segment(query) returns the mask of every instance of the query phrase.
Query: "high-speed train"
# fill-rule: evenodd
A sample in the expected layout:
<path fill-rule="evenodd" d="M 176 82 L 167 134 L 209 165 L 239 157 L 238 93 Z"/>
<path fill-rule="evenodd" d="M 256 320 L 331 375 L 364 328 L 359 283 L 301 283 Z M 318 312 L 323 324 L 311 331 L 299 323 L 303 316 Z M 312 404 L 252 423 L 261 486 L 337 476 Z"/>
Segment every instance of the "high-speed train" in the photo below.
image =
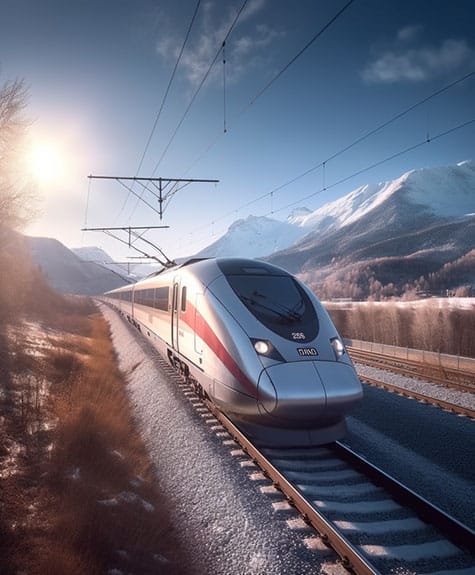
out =
<path fill-rule="evenodd" d="M 255 438 L 272 445 L 316 445 L 333 442 L 346 433 L 345 416 L 362 399 L 362 386 L 337 331 L 323 306 L 312 292 L 296 278 L 278 267 L 256 260 L 232 258 L 215 258 L 189 261 L 130 285 L 105 293 L 104 299 L 119 309 L 144 335 L 148 336 L 159 352 L 239 427 Z"/>

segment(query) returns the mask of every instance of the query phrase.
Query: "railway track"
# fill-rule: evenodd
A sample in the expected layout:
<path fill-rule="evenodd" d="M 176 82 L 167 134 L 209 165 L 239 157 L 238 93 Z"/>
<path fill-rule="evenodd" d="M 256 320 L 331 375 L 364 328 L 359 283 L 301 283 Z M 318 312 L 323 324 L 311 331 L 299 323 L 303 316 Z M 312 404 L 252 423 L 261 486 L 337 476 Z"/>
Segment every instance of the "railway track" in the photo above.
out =
<path fill-rule="evenodd" d="M 175 379 L 212 429 L 231 448 L 231 454 L 242 459 L 242 464 L 250 467 L 254 479 L 262 481 L 261 491 L 276 499 L 273 503 L 275 509 L 290 513 L 295 509 L 300 515 L 300 528 L 309 530 L 305 540 L 308 547 L 323 551 L 330 548 L 340 557 L 333 560 L 356 575 L 405 574 L 469 575 L 475 572 L 475 556 L 469 550 L 475 548 L 475 532 L 428 502 L 341 444 L 311 448 L 285 448 L 279 449 L 256 445 L 210 402 L 198 396 L 190 385 L 186 384 L 163 359 L 168 372 L 175 374 Z"/>
<path fill-rule="evenodd" d="M 420 370 L 416 371 L 414 367 L 415 362 L 409 362 L 409 371 L 404 368 L 405 362 L 397 358 L 388 357 L 350 348 L 350 352 L 359 376 L 362 381 L 374 386 L 439 407 L 457 414 L 467 416 L 475 419 L 474 401 L 475 387 L 469 383 L 460 383 L 448 382 L 441 378 L 425 378 Z M 387 372 L 403 376 L 409 384 L 405 384 L 404 380 L 394 381 L 394 378 L 387 377 Z M 373 372 L 368 374 L 368 367 L 377 370 L 376 376 Z M 470 373 L 465 375 L 470 378 Z M 418 386 L 412 383 L 418 382 Z M 442 392 L 445 388 L 446 392 Z"/>
<path fill-rule="evenodd" d="M 366 351 L 351 347 L 347 347 L 348 352 L 354 362 L 390 371 L 394 373 L 421 378 L 436 384 L 466 392 L 475 393 L 475 373 L 460 370 L 437 366 L 415 361 L 392 357 L 385 355 Z"/>
<path fill-rule="evenodd" d="M 475 419 L 475 410 L 469 407 L 454 403 L 435 397 L 431 393 L 431 395 L 418 392 L 412 389 L 405 388 L 398 385 L 382 381 L 359 373 L 359 376 L 362 381 L 374 386 L 412 398 L 422 402 L 431 404 L 460 415 L 468 416 Z"/>
<path fill-rule="evenodd" d="M 357 574 L 398 573 L 450 573 L 467 575 L 475 570 L 475 557 L 467 550 L 475 548 L 475 533 L 345 447 L 338 443 L 331 447 L 292 449 L 276 449 L 256 446 L 248 439 L 224 416 L 211 405 L 215 416 L 233 438 L 286 498 L 290 505 L 300 512 L 304 521 L 315 529 L 316 535 L 334 549 L 347 569 Z"/>

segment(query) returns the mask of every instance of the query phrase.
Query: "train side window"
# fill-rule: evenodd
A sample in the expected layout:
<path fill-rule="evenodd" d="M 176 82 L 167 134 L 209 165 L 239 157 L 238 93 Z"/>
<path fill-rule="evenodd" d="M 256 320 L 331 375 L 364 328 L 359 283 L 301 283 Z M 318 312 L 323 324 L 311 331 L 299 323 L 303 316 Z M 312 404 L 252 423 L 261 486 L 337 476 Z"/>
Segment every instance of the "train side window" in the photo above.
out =
<path fill-rule="evenodd" d="M 182 289 L 181 300 L 181 311 L 184 312 L 186 311 L 186 301 L 187 289 L 185 285 Z"/>
<path fill-rule="evenodd" d="M 154 307 L 157 309 L 168 312 L 168 306 L 169 290 L 168 286 L 166 287 L 156 287 L 155 292 Z"/>

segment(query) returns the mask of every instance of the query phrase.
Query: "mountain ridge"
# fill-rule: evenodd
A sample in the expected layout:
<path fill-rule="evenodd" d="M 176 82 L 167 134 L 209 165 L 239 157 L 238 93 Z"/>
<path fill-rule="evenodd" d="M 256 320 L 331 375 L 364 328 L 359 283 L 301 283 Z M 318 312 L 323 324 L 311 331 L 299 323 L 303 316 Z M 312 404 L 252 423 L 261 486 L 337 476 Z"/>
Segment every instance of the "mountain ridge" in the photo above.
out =
<path fill-rule="evenodd" d="M 295 208 L 285 222 L 262 216 L 252 216 L 235 221 L 224 235 L 192 257 L 215 257 L 234 256 L 266 259 L 305 279 L 321 297 L 375 297 L 374 286 L 381 284 L 386 296 L 400 296 L 408 291 L 453 290 L 466 287 L 475 290 L 475 274 L 470 271 L 474 264 L 475 212 L 475 165 L 473 160 L 449 166 L 411 170 L 392 181 L 364 185 L 312 212 L 306 207 Z M 134 280 L 103 251 L 96 247 L 77 248 L 66 257 L 67 248 L 55 240 L 33 237 L 30 241 L 34 258 L 42 267 L 55 288 L 76 293 L 100 293 Z"/>
<path fill-rule="evenodd" d="M 329 280 L 339 269 L 360 277 L 359 269 L 368 269 L 372 261 L 377 262 L 374 274 L 367 277 L 378 281 L 378 271 L 397 261 L 397 272 L 391 282 L 395 287 L 391 295 L 400 295 L 407 289 L 421 290 L 420 284 L 437 283 L 434 278 L 441 273 L 444 266 L 468 254 L 474 246 L 475 198 L 475 165 L 473 161 L 466 161 L 455 165 L 411 170 L 392 181 L 364 185 L 312 212 L 303 207 L 290 215 L 287 222 L 300 229 L 295 240 L 282 234 L 285 228 L 281 228 L 280 242 L 288 244 L 284 249 L 267 254 L 255 253 L 253 257 L 260 257 L 305 278 L 317 290 L 323 290 L 328 297 L 333 296 Z M 213 246 L 226 243 L 230 236 L 226 235 L 206 249 L 207 255 L 222 255 L 213 251 Z M 358 285 L 358 292 L 363 298 L 370 295 L 369 285 Z M 243 219 L 232 224 L 228 233 L 235 235 Z M 446 288 L 453 290 L 461 287 L 455 281 Z M 244 255 L 238 250 L 225 255 Z M 385 282 L 388 274 L 383 272 Z M 348 291 L 356 291 L 349 286 Z"/>

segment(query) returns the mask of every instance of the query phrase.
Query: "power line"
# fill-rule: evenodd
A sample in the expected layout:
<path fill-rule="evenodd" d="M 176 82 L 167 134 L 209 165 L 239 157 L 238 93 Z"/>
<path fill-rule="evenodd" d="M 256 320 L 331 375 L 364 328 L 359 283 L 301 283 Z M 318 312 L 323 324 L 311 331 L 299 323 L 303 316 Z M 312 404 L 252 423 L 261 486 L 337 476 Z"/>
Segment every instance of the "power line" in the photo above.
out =
<path fill-rule="evenodd" d="M 403 155 L 413 151 L 425 145 L 449 135 L 474 123 L 475 123 L 475 118 L 474 118 L 442 132 L 430 138 L 427 138 L 415 144 L 401 150 L 379 161 L 353 173 L 331 184 L 301 198 L 274 211 L 274 213 L 291 207 L 316 195 L 333 188 L 352 179 L 385 163 Z M 270 215 L 270 212 L 264 215 Z"/>
<path fill-rule="evenodd" d="M 256 101 L 274 82 L 278 80 L 297 59 L 321 36 L 349 7 L 355 0 L 349 0 L 346 5 L 343 6 L 307 43 L 279 72 L 262 88 L 259 91 L 251 100 L 242 113 L 243 113 L 256 102 Z"/>
<path fill-rule="evenodd" d="M 341 8 L 307 43 L 268 83 L 264 85 L 240 112 L 236 115 L 236 120 L 241 117 L 272 84 L 285 73 L 286 70 L 312 45 L 344 12 L 355 0 L 349 0 L 346 5 Z M 189 172 L 194 165 L 210 151 L 221 137 L 222 137 L 223 133 L 219 133 L 200 156 L 199 156 L 186 171 L 185 174 Z M 229 123 L 225 123 L 224 133 L 229 132 Z M 223 44 L 223 53 L 224 51 L 224 42 Z M 223 65 L 225 62 L 223 57 L 223 59 Z"/>
<path fill-rule="evenodd" d="M 169 140 L 152 172 L 153 177 L 164 158 L 175 138 L 198 94 L 201 90 L 218 58 L 222 52 L 223 60 L 223 85 L 224 125 L 224 134 L 228 131 L 226 120 L 226 109 L 225 58 L 225 49 L 226 43 L 245 7 L 248 0 L 244 0 L 231 25 L 220 47 L 217 51 L 213 59 L 188 105 L 182 117 Z M 279 78 L 283 75 L 288 68 L 338 19 L 355 0 L 349 0 L 299 51 L 263 88 L 262 87 L 241 113 L 242 114 Z M 151 140 L 159 115 L 158 115 L 145 149 L 139 167 L 140 168 Z M 145 192 L 144 189 L 138 198 L 130 215 L 130 220 L 136 209 L 139 201 Z M 187 36 L 183 45 L 183 49 L 187 39 L 198 8 L 197 5 Z M 177 63 L 174 72 L 176 71 Z"/>
<path fill-rule="evenodd" d="M 274 209 L 262 215 L 265 217 L 290 208 L 317 195 L 344 183 L 383 164 L 394 159 L 424 146 L 449 135 L 457 131 L 467 127 L 475 123 L 475 118 L 457 125 L 430 138 L 426 138 L 419 142 L 405 148 L 355 172 L 329 185 L 325 185 L 318 190 L 300 198 L 278 209 Z M 196 231 L 207 227 L 242 208 L 239 208 L 228 213 L 224 216 L 196 229 Z M 258 199 L 263 199 L 274 192 L 269 192 Z M 191 240 L 182 247 L 192 244 L 195 240 Z M 254 200 L 245 205 L 249 205 L 259 200 Z M 219 233 L 227 231 L 224 227 Z"/>
<path fill-rule="evenodd" d="M 157 112 L 155 120 L 140 161 L 137 170 L 137 176 L 142 166 L 144 159 L 149 147 L 154 133 L 161 115 L 177 70 L 177 69 L 185 48 L 198 12 L 201 0 L 198 0 L 183 43 L 170 78 L 158 112 Z"/>
<path fill-rule="evenodd" d="M 226 218 L 236 212 L 252 205 L 268 197 L 272 196 L 277 192 L 303 178 L 320 168 L 325 169 L 328 163 L 382 130 L 411 112 L 415 109 L 452 88 L 475 76 L 475 71 L 472 71 L 453 81 L 420 100 L 392 117 L 347 145 L 322 161 L 280 185 L 237 207 L 208 223 L 195 229 L 197 231 Z M 300 201 L 307 199 L 303 198 Z"/>
<path fill-rule="evenodd" d="M 238 20 L 246 5 L 249 0 L 244 0 L 244 1 L 236 15 L 225 37 L 221 43 L 213 59 L 195 92 L 192 97 L 183 115 L 158 161 L 152 173 L 152 177 L 155 174 L 158 168 L 175 138 L 198 94 L 201 90 L 218 58 L 222 51 L 223 44 L 225 44 L 236 25 Z"/>
<path fill-rule="evenodd" d="M 151 143 L 154 134 L 170 91 L 180 61 L 191 32 L 194 23 L 197 15 L 201 0 L 198 0 L 191 20 L 189 25 L 179 54 L 175 63 L 175 65 L 171 75 L 159 109 L 156 115 L 153 125 L 137 168 L 135 176 L 138 176 L 146 155 Z M 117 217 L 123 212 L 131 193 L 129 192 L 121 208 Z M 135 211 L 139 198 L 137 201 L 133 211 Z M 142 198 L 144 191 L 143 189 L 140 199 Z"/>

